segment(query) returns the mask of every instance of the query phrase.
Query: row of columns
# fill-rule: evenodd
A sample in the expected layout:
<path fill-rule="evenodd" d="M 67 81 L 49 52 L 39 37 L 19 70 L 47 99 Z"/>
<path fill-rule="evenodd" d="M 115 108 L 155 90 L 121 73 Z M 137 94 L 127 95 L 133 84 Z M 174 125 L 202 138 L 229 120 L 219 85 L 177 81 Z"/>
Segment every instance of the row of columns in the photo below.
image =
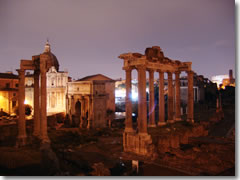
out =
<path fill-rule="evenodd" d="M 143 134 L 147 133 L 147 112 L 146 89 L 146 71 L 149 71 L 149 113 L 150 111 L 149 120 L 149 127 L 156 127 L 155 119 L 155 115 L 154 86 L 154 70 L 148 69 L 144 66 L 136 67 L 138 74 L 138 132 Z M 173 110 L 174 108 L 173 95 L 173 85 L 172 72 L 168 72 L 168 121 L 166 122 L 172 123 L 175 121 L 181 121 L 180 96 L 180 71 L 175 72 L 175 73 L 175 82 L 176 94 L 175 92 L 176 98 L 175 105 L 176 111 L 175 118 Z M 125 132 L 133 132 L 132 121 L 132 113 L 131 90 L 131 72 L 133 68 L 129 67 L 125 69 L 126 73 L 126 123 Z M 165 112 L 164 89 L 164 71 L 159 71 L 159 118 L 158 125 L 160 126 L 166 124 L 165 119 Z M 188 110 L 187 121 L 193 122 L 193 71 L 188 71 Z"/>
<path fill-rule="evenodd" d="M 45 65 L 44 61 L 41 69 L 40 67 L 40 71 L 35 69 L 34 74 L 34 115 L 33 136 L 34 136 L 38 138 L 43 142 L 41 143 L 48 143 L 50 142 L 47 131 L 47 98 L 46 93 L 47 95 L 46 82 L 46 70 Z M 26 130 L 25 109 L 24 101 L 25 99 L 25 71 L 24 69 L 20 69 L 18 70 L 19 76 L 19 97 L 18 95 L 19 101 L 19 112 L 18 129 L 17 146 L 22 146 L 26 144 L 27 135 Z M 41 77 L 41 89 L 40 91 L 39 84 L 39 74 Z M 38 100 L 41 99 L 40 101 Z"/>

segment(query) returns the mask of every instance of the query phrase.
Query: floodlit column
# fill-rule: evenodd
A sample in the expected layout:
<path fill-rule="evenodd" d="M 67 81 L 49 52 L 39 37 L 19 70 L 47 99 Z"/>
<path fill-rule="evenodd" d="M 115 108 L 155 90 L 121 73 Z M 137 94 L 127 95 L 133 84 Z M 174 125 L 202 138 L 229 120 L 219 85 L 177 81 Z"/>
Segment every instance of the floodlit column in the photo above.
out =
<path fill-rule="evenodd" d="M 131 84 L 131 75 L 132 69 L 130 68 L 128 68 L 125 70 L 126 74 L 126 100 L 125 98 L 126 104 L 126 113 L 125 128 L 125 132 L 133 132 L 132 121 L 132 103 L 131 98 L 132 94 L 131 89 L 132 91 Z"/>
<path fill-rule="evenodd" d="M 161 126 L 166 124 L 165 121 L 165 107 L 164 92 L 164 72 L 160 71 L 159 72 L 159 118 L 158 125 Z"/>
<path fill-rule="evenodd" d="M 174 122 L 173 117 L 173 91 L 172 76 L 172 72 L 168 72 L 168 121 L 169 123 L 173 123 Z"/>
<path fill-rule="evenodd" d="M 19 108 L 18 109 L 19 113 L 18 126 L 18 133 L 16 146 L 18 147 L 26 145 L 26 140 L 27 136 L 26 133 L 25 110 L 24 102 L 25 98 L 25 70 L 21 69 L 19 70 L 17 70 L 19 74 L 19 86 L 18 93 L 19 91 L 18 99 L 19 103 L 18 101 Z"/>
<path fill-rule="evenodd" d="M 149 101 L 149 127 L 156 127 L 155 120 L 155 109 L 154 94 L 154 70 L 149 70 L 149 98 L 150 96 Z"/>
<path fill-rule="evenodd" d="M 192 122 L 194 122 L 193 112 L 194 110 L 194 101 L 193 97 L 194 99 L 193 79 L 193 71 L 189 71 L 187 72 L 188 74 L 188 103 L 187 108 L 188 106 L 187 113 L 188 111 L 187 117 L 187 121 Z"/>
<path fill-rule="evenodd" d="M 180 99 L 180 78 L 179 80 L 180 72 L 178 71 L 176 72 L 175 73 L 175 82 L 176 92 L 175 90 L 176 94 L 175 92 L 176 96 L 176 106 L 175 104 L 176 110 L 176 119 L 174 120 L 179 121 L 181 120 L 181 114 Z"/>
<path fill-rule="evenodd" d="M 39 76 L 40 72 L 37 70 L 35 70 L 34 73 L 34 128 L 33 135 L 37 137 L 41 136 L 40 135 L 40 122 L 39 101 Z"/>
<path fill-rule="evenodd" d="M 83 96 L 80 101 L 81 103 L 81 109 L 80 122 L 80 128 L 83 128 L 83 125 L 85 117 L 85 100 Z"/>
<path fill-rule="evenodd" d="M 144 66 L 140 66 L 137 68 L 138 72 L 138 125 L 139 133 L 142 134 L 147 134 L 147 111 L 146 94 L 146 68 Z"/>
<path fill-rule="evenodd" d="M 86 97 L 88 98 L 88 113 L 87 126 L 88 130 L 90 127 L 90 122 L 91 114 L 90 109 L 91 105 L 90 102 L 91 104 L 90 100 L 90 96 Z"/>
<path fill-rule="evenodd" d="M 47 129 L 47 102 L 47 98 L 46 93 L 47 95 L 46 82 L 46 61 L 42 60 L 40 65 L 41 69 L 41 126 L 40 131 L 41 129 L 41 135 L 40 139 L 42 140 L 42 143 L 50 143 L 50 140 L 48 136 Z"/>

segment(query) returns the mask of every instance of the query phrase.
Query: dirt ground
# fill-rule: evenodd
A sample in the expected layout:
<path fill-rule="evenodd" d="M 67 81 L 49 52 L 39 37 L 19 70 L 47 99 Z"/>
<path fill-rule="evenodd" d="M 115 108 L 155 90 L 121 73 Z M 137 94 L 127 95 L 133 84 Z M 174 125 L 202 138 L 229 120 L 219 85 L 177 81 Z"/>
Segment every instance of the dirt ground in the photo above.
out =
<path fill-rule="evenodd" d="M 21 148 L 14 147 L 14 143 L 8 142 L 1 142 L 0 147 L 0 175 L 5 176 L 27 176 L 66 175 L 74 176 L 91 175 L 111 175 L 120 176 L 124 175 L 163 176 L 176 176 L 199 175 L 235 175 L 235 135 L 234 126 L 235 120 L 234 116 L 235 112 L 233 107 L 224 109 L 224 118 L 218 122 L 210 123 L 209 128 L 209 135 L 205 137 L 192 138 L 187 145 L 181 145 L 181 147 L 176 149 L 172 148 L 169 152 L 162 154 L 160 153 L 158 158 L 154 160 L 147 159 L 130 153 L 123 152 L 122 138 L 123 128 L 102 129 L 88 130 L 81 130 L 78 128 L 69 128 L 49 129 L 49 136 L 51 140 L 51 147 L 42 145 L 36 140 L 30 137 L 29 140 L 30 144 Z M 140 164 L 138 174 L 132 167 L 132 160 L 138 160 Z M 202 114 L 205 118 L 204 121 L 208 121 L 211 115 Z M 14 141 L 14 138 L 8 138 L 9 141 Z M 168 126 L 166 128 L 172 128 Z"/>

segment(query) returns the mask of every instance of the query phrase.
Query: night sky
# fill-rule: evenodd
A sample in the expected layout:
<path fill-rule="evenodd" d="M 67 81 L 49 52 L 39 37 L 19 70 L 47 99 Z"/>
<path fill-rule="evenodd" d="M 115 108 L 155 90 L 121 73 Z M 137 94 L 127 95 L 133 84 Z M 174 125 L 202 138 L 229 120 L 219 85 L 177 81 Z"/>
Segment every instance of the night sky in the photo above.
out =
<path fill-rule="evenodd" d="M 51 45 L 52 52 L 57 56 L 60 64 L 60 70 L 68 70 L 70 76 L 74 78 L 80 78 L 89 75 L 101 73 L 114 79 L 119 78 L 125 78 L 125 74 L 122 69 L 123 61 L 117 57 L 122 53 L 135 52 L 144 53 L 146 47 L 159 45 L 167 57 L 183 61 L 192 61 L 193 65 L 192 67 L 195 72 L 209 78 L 214 75 L 227 74 L 229 69 L 233 69 L 235 74 L 235 4 L 234 0 L 40 0 L 0 0 L 0 72 L 11 70 L 16 73 L 15 69 L 19 68 L 19 59 L 31 59 L 32 55 L 39 54 L 43 52 L 47 37 Z"/>

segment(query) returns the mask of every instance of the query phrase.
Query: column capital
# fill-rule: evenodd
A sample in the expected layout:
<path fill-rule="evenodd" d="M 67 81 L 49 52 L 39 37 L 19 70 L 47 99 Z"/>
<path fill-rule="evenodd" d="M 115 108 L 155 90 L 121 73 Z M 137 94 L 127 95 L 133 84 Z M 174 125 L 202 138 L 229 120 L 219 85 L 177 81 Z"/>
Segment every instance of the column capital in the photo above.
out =
<path fill-rule="evenodd" d="M 155 70 L 153 69 L 147 68 L 146 70 L 149 72 L 155 72 Z"/>
<path fill-rule="evenodd" d="M 178 75 L 182 72 L 178 70 L 178 71 L 173 72 L 176 74 L 174 75 Z"/>
<path fill-rule="evenodd" d="M 194 73 L 194 71 L 190 70 L 191 71 L 187 71 L 186 70 L 187 74 L 189 74 L 193 75 Z"/>
<path fill-rule="evenodd" d="M 25 70 L 23 69 L 16 69 L 16 71 L 20 74 L 18 75 L 23 75 L 21 74 L 25 73 Z"/>
<path fill-rule="evenodd" d="M 144 65 L 137 65 L 136 68 L 138 70 L 146 70 L 146 66 Z"/>
<path fill-rule="evenodd" d="M 161 70 L 157 70 L 158 73 L 165 73 L 165 71 Z"/>
<path fill-rule="evenodd" d="M 128 71 L 132 71 L 134 68 L 130 66 L 126 66 L 128 67 L 124 67 L 123 70 Z"/>

